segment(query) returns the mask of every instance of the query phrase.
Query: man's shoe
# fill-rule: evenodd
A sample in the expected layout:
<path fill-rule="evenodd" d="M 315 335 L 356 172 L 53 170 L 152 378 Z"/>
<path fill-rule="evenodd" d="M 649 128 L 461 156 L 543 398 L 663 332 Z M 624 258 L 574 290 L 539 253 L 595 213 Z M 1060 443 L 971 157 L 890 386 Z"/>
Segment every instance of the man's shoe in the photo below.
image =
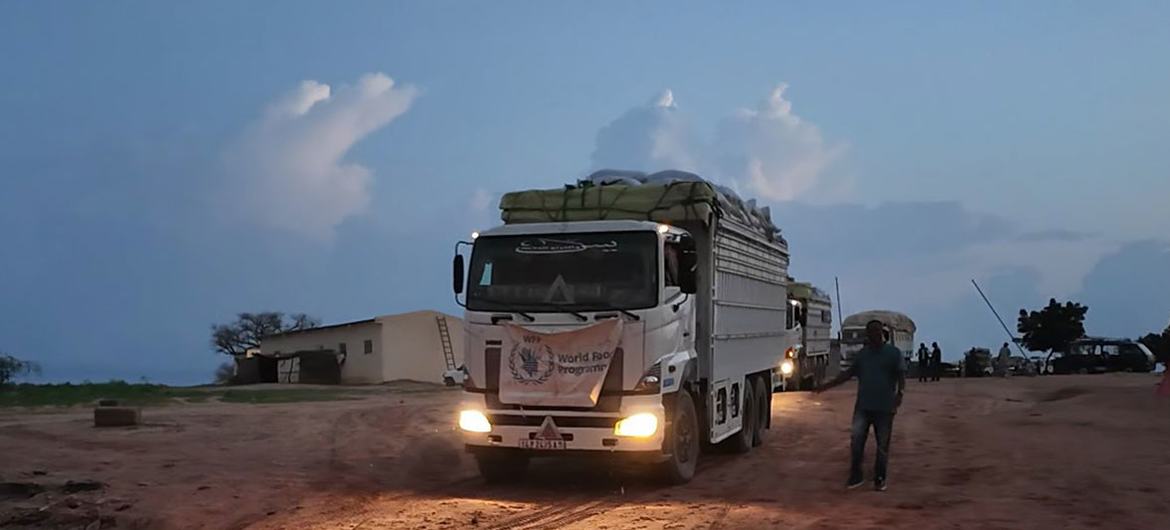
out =
<path fill-rule="evenodd" d="M 846 485 L 847 489 L 856 489 L 864 484 L 864 479 L 861 477 L 855 477 L 857 478 L 852 478 L 848 481 Z"/>
<path fill-rule="evenodd" d="M 874 487 L 875 491 L 886 491 L 887 487 L 885 478 L 879 478 L 874 480 Z"/>

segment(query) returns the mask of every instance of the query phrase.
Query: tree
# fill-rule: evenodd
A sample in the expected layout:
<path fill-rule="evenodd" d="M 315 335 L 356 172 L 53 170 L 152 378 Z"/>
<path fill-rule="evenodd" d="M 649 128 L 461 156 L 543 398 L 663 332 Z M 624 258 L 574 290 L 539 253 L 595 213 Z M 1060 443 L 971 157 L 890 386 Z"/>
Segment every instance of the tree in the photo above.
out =
<path fill-rule="evenodd" d="M 235 362 L 230 361 L 221 364 L 217 367 L 214 373 L 214 383 L 223 385 L 230 384 L 235 380 Z"/>
<path fill-rule="evenodd" d="M 319 320 L 303 313 L 298 313 L 287 316 L 280 312 L 261 312 L 259 313 L 238 313 L 236 321 L 226 324 L 216 324 L 211 326 L 211 344 L 216 352 L 234 356 L 244 355 L 248 349 L 259 348 L 264 337 L 280 333 L 316 328 L 321 324 Z"/>
<path fill-rule="evenodd" d="M 5 384 L 22 375 L 36 374 L 40 374 L 40 368 L 38 364 L 34 362 L 21 360 L 9 355 L 0 353 L 0 384 Z"/>
<path fill-rule="evenodd" d="M 1070 301 L 1060 305 L 1055 299 L 1050 299 L 1049 304 L 1039 311 L 1020 310 L 1018 322 L 1018 330 L 1023 336 L 1023 343 L 1026 348 L 1033 351 L 1067 351 L 1072 342 L 1085 336 L 1084 319 L 1089 307 Z"/>
<path fill-rule="evenodd" d="M 1158 362 L 1166 363 L 1170 362 L 1170 324 L 1161 334 L 1150 333 L 1139 339 L 1154 355 Z"/>

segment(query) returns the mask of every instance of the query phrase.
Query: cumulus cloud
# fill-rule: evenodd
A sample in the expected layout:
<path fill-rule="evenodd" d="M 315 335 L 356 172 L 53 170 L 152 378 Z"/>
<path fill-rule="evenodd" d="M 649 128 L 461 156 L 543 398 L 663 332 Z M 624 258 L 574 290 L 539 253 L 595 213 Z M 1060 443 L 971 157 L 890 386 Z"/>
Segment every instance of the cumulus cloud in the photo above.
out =
<path fill-rule="evenodd" d="M 417 90 L 409 86 L 397 86 L 391 78 L 381 73 L 363 75 L 354 85 L 344 85 L 335 90 L 328 85 L 311 80 L 305 81 L 269 105 L 263 117 L 249 126 L 225 156 L 229 184 L 228 192 L 234 208 L 242 209 L 249 218 L 264 225 L 316 238 L 329 238 L 338 224 L 368 207 L 372 172 L 364 166 L 343 160 L 354 145 L 407 111 L 417 95 Z"/>
<path fill-rule="evenodd" d="M 469 203 L 470 208 L 473 213 L 482 213 L 490 211 L 493 205 L 493 195 L 485 189 L 481 188 L 477 188 L 473 193 Z"/>
<path fill-rule="evenodd" d="M 467 224 L 464 227 L 468 233 L 472 231 L 481 231 L 500 224 L 500 220 L 496 208 L 499 196 L 483 188 L 476 188 L 471 195 L 466 204 L 467 208 L 464 220 Z"/>
<path fill-rule="evenodd" d="M 831 166 L 843 155 L 845 148 L 825 140 L 817 126 L 795 114 L 790 100 L 785 98 L 786 84 L 781 84 L 755 108 L 734 110 L 705 141 L 692 130 L 672 91 L 668 90 L 647 104 L 631 109 L 600 130 L 592 159 L 592 168 L 615 168 L 648 171 L 675 169 L 694 171 L 760 198 L 778 200 L 821 198 L 842 191 L 842 182 L 829 180 Z"/>
<path fill-rule="evenodd" d="M 1069 242 L 1082 241 L 1090 238 L 1089 234 L 1063 229 L 1048 229 L 1024 233 L 1020 235 L 1018 239 L 1024 242 L 1064 241 Z"/>
<path fill-rule="evenodd" d="M 699 171 L 700 150 L 693 136 L 687 121 L 679 111 L 672 91 L 667 90 L 647 104 L 629 110 L 599 131 L 596 138 L 596 146 L 591 158 L 592 169 L 609 168 L 655 171 L 662 169 L 678 169 L 692 171 Z"/>
<path fill-rule="evenodd" d="M 731 178 L 742 180 L 755 195 L 772 200 L 789 200 L 805 197 L 819 187 L 826 187 L 824 180 L 831 165 L 844 154 L 844 146 L 831 144 L 824 139 L 818 127 L 794 113 L 792 102 L 785 97 L 788 84 L 780 84 L 755 109 L 741 109 L 723 123 L 719 130 L 714 148 L 721 172 Z"/>
<path fill-rule="evenodd" d="M 1150 332 L 1156 332 L 1166 327 L 1170 318 L 1170 242 L 1155 240 L 1130 242 L 1109 253 L 1093 266 L 1084 279 L 1084 287 L 1076 298 L 1089 306 L 1086 326 L 1089 333 L 1106 335 L 1135 337 Z"/>

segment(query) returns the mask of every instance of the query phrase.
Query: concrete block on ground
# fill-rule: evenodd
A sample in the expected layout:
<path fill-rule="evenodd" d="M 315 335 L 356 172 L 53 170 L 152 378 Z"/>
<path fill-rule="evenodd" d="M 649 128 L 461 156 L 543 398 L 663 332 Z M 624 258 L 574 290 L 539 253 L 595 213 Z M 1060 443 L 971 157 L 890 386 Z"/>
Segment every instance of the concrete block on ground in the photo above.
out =
<path fill-rule="evenodd" d="M 134 426 L 140 424 L 141 420 L 140 409 L 131 407 L 96 407 L 94 410 L 94 423 L 95 427 L 111 427 Z"/>

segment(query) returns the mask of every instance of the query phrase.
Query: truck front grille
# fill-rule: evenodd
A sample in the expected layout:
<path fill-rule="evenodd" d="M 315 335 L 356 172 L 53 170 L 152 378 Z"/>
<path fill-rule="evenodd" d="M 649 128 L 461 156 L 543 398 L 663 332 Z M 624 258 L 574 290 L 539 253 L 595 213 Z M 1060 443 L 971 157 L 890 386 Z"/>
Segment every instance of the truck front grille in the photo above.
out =
<path fill-rule="evenodd" d="M 558 416 L 554 416 L 553 421 L 559 427 L 598 428 L 612 429 L 617 422 L 617 418 L 601 417 Z M 492 425 L 511 426 L 521 426 L 540 427 L 545 419 L 545 415 L 529 415 L 525 416 L 508 414 L 489 414 L 488 418 Z"/>

